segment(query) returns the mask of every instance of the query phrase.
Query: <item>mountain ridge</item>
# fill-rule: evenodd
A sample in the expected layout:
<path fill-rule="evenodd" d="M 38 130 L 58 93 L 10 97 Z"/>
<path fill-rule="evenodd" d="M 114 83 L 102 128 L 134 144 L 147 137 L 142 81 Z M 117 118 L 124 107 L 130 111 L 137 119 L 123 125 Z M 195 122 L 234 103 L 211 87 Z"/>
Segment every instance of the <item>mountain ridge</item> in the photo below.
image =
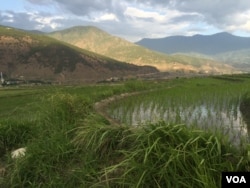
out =
<path fill-rule="evenodd" d="M 169 54 L 176 54 L 176 53 L 180 54 L 191 55 L 196 54 L 193 56 L 200 57 L 205 57 L 209 59 L 213 59 L 224 63 L 234 67 L 240 71 L 246 72 L 250 72 L 250 60 L 249 56 L 250 46 L 250 37 L 236 36 L 226 32 L 222 32 L 220 33 L 216 33 L 212 35 L 201 35 L 199 34 L 191 36 L 173 36 L 155 39 L 142 39 L 135 44 L 141 45 L 150 49 L 152 49 L 162 53 Z"/>
<path fill-rule="evenodd" d="M 223 73 L 231 72 L 233 68 L 211 59 L 208 59 L 185 56 L 182 57 L 178 56 L 170 56 L 165 54 L 150 50 L 139 45 L 129 42 L 124 39 L 114 36 L 113 36 L 106 32 L 92 26 L 76 26 L 78 27 L 69 28 L 64 30 L 53 32 L 48 34 L 48 36 L 52 37 L 78 47 L 84 49 L 98 53 L 112 58 L 121 61 L 123 61 L 137 65 L 146 65 L 155 66 L 158 70 L 163 71 L 172 71 L 195 72 Z M 192 63 L 194 59 L 196 63 Z"/>
<path fill-rule="evenodd" d="M 5 77 L 14 78 L 21 78 L 27 80 L 31 79 L 46 80 L 69 83 L 70 82 L 94 82 L 106 79 L 115 76 L 120 77 L 130 75 L 135 75 L 139 74 L 157 72 L 157 69 L 147 66 L 141 67 L 112 59 L 83 49 L 81 49 L 61 41 L 42 35 L 36 34 L 13 28 L 0 26 L 0 70 L 4 75 Z"/>
<path fill-rule="evenodd" d="M 141 40 L 135 43 L 136 44 L 143 46 L 150 49 L 164 53 L 170 54 L 175 53 L 191 53 L 195 52 L 208 55 L 213 55 L 226 52 L 240 50 L 250 48 L 250 37 L 242 37 L 236 36 L 226 32 L 220 32 L 222 33 L 217 33 L 210 35 L 201 35 L 199 34 L 191 36 L 170 36 L 168 37 L 151 39 L 147 38 Z"/>

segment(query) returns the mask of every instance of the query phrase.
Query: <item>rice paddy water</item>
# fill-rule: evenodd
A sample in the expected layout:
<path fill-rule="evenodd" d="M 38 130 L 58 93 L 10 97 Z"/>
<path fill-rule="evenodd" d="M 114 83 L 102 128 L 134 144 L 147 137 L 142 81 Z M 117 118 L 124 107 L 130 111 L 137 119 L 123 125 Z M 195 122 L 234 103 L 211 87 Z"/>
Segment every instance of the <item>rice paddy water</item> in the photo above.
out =
<path fill-rule="evenodd" d="M 239 144 L 243 140 L 249 139 L 250 135 L 249 124 L 248 126 L 240 110 L 241 103 L 248 97 L 248 93 L 250 90 L 249 78 L 242 78 L 236 81 L 235 80 L 219 79 L 212 78 L 196 79 L 192 79 L 182 80 L 181 84 L 172 88 L 167 87 L 159 90 L 136 96 L 129 97 L 112 104 L 109 110 L 110 115 L 115 119 L 118 119 L 122 124 L 133 125 L 145 124 L 149 122 L 154 123 L 163 120 L 169 123 L 178 124 L 184 124 L 188 126 L 197 126 L 204 129 L 210 129 L 214 131 L 220 131 L 229 136 L 232 142 Z"/>

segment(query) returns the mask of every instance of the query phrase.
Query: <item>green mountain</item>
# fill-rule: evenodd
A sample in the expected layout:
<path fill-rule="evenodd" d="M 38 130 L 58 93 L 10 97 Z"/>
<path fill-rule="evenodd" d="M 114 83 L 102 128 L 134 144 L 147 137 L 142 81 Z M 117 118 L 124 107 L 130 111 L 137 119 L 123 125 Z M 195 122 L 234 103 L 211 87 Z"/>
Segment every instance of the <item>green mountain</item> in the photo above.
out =
<path fill-rule="evenodd" d="M 116 76 L 123 77 L 121 76 L 135 75 L 145 73 L 158 72 L 155 68 L 147 66 L 142 67 L 118 61 L 71 45 L 44 35 L 27 32 L 13 28 L 0 26 L 0 72 L 2 72 L 5 78 L 11 78 L 29 80 L 47 80 L 61 82 L 91 82 L 105 79 Z"/>
<path fill-rule="evenodd" d="M 248 49 L 240 50 L 227 52 L 218 54 L 217 54 L 213 57 L 219 60 L 235 67 L 239 69 L 240 70 L 250 72 L 250 48 Z"/>
<path fill-rule="evenodd" d="M 137 65 L 148 65 L 155 66 L 158 70 L 163 71 L 193 72 L 212 73 L 230 73 L 234 71 L 232 67 L 219 62 L 212 59 L 201 58 L 197 57 L 191 57 L 187 55 L 169 55 L 150 50 L 141 46 L 135 44 L 127 41 L 118 37 L 113 36 L 95 27 L 89 26 L 79 26 L 60 31 L 53 32 L 48 34 L 49 36 L 73 45 L 78 47 L 84 49 L 113 58 L 117 60 L 126 62 L 131 63 Z"/>

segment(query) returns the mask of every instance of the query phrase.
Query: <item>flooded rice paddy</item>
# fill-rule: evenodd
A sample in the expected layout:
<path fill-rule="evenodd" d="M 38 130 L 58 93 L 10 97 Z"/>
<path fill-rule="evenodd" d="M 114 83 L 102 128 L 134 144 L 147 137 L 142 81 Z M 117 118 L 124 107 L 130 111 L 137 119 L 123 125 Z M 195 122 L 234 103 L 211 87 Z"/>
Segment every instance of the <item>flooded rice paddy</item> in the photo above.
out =
<path fill-rule="evenodd" d="M 178 124 L 182 124 L 188 126 L 197 126 L 203 129 L 209 129 L 213 131 L 221 131 L 234 141 L 239 141 L 243 139 L 249 140 L 250 134 L 250 127 L 247 123 L 246 113 L 243 114 L 240 107 L 246 97 L 247 89 L 249 88 L 239 85 L 241 84 L 235 85 L 228 84 L 222 85 L 213 85 L 215 84 L 201 85 L 196 83 L 195 85 L 186 85 L 176 88 L 167 88 L 141 95 L 128 97 L 122 100 L 117 101 L 111 105 L 108 110 L 111 117 L 121 122 L 121 123 L 135 126 L 148 123 L 154 123 L 163 120 L 169 123 Z"/>

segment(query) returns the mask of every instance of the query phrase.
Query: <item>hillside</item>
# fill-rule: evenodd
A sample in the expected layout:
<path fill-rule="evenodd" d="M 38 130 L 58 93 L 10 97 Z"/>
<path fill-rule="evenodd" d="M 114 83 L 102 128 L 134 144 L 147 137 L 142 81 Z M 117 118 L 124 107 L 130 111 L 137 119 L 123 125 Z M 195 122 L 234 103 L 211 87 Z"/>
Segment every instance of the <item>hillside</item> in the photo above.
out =
<path fill-rule="evenodd" d="M 57 39 L 71 44 L 80 48 L 95 52 L 118 60 L 127 62 L 138 65 L 148 65 L 155 66 L 158 70 L 163 71 L 193 72 L 212 73 L 230 73 L 235 70 L 231 67 L 218 62 L 211 59 L 200 58 L 196 57 L 192 57 L 185 55 L 168 55 L 154 51 L 148 49 L 138 45 L 132 43 L 118 37 L 113 36 L 95 27 L 89 26 L 79 26 L 64 30 L 55 32 L 49 34 L 49 36 Z"/>
<path fill-rule="evenodd" d="M 245 49 L 241 50 L 233 51 L 217 54 L 213 57 L 219 60 L 235 67 L 239 69 L 240 70 L 250 72 L 250 47 L 249 49 Z"/>
<path fill-rule="evenodd" d="M 12 28 L 0 26 L 0 72 L 3 72 L 5 78 L 11 78 L 29 80 L 36 80 L 64 82 L 93 82 L 109 78 L 115 76 L 121 77 L 123 76 L 157 72 L 155 68 L 147 66 L 141 67 L 126 63 L 125 63 L 90 52 L 70 45 L 43 35 L 36 34 Z"/>

